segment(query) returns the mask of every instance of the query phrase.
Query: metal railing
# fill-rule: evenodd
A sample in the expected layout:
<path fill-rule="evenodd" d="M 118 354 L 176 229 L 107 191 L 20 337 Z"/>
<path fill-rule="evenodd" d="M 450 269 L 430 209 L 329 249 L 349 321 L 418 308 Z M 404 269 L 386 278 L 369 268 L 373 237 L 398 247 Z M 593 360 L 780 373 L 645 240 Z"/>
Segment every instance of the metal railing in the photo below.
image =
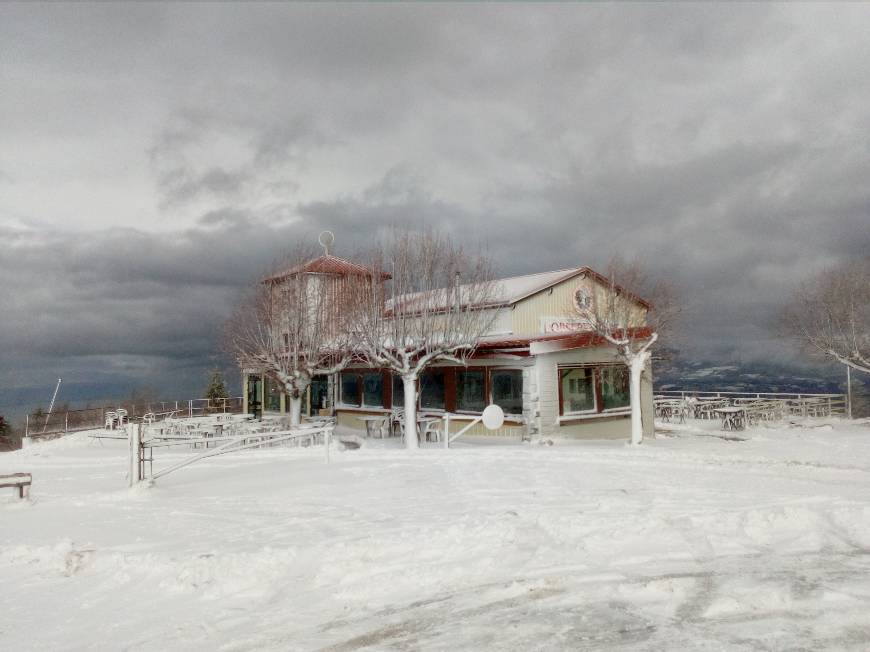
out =
<path fill-rule="evenodd" d="M 846 416 L 848 411 L 847 398 L 845 394 L 820 393 L 753 392 L 715 391 L 676 390 L 655 391 L 655 397 L 674 398 L 684 400 L 691 397 L 702 399 L 720 399 L 727 400 L 731 404 L 749 400 L 782 402 L 785 406 L 790 407 L 785 414 L 822 414 L 828 416 Z M 813 405 L 818 406 L 814 409 L 808 409 Z"/>
<path fill-rule="evenodd" d="M 138 421 L 150 413 L 158 419 L 169 418 L 189 418 L 218 413 L 241 413 L 243 405 L 242 397 L 231 397 L 224 399 L 190 399 L 174 401 L 121 401 L 111 404 L 72 410 L 58 410 L 51 413 L 31 413 L 26 415 L 24 437 L 51 439 L 70 433 L 99 428 L 105 426 L 107 413 L 126 409 L 126 421 Z"/>

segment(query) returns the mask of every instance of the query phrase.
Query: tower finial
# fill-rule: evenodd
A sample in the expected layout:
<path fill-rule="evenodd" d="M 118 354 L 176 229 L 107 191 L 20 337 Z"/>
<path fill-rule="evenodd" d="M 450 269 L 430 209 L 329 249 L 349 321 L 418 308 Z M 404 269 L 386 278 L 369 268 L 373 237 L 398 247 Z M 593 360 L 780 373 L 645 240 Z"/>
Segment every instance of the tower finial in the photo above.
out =
<path fill-rule="evenodd" d="M 318 242 L 324 249 L 326 257 L 330 255 L 329 248 L 334 242 L 335 238 L 334 234 L 330 230 L 325 230 L 320 233 L 318 237 Z"/>

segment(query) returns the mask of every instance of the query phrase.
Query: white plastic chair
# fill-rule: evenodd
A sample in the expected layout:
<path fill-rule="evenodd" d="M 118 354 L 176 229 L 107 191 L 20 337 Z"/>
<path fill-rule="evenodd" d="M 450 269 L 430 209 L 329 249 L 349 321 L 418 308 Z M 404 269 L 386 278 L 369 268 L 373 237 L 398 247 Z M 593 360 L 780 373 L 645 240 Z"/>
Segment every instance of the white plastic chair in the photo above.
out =
<path fill-rule="evenodd" d="M 105 414 L 105 429 L 110 430 L 114 430 L 116 425 L 117 417 L 117 413 L 113 411 L 107 411 Z"/>

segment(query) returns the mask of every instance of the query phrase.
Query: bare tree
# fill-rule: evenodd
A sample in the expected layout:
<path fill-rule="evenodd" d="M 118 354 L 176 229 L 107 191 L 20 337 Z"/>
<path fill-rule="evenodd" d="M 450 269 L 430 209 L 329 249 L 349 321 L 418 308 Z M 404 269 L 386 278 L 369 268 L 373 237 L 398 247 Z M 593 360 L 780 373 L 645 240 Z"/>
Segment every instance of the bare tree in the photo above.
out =
<path fill-rule="evenodd" d="M 615 256 L 610 262 L 605 277 L 593 273 L 592 293 L 575 302 L 574 309 L 594 333 L 615 347 L 619 356 L 630 369 L 631 444 L 641 444 L 643 433 L 640 394 L 643 374 L 651 358 L 651 349 L 673 326 L 681 310 L 673 286 L 652 276 L 638 263 L 625 261 Z"/>
<path fill-rule="evenodd" d="M 359 330 L 359 351 L 370 365 L 392 370 L 403 379 L 406 444 L 407 449 L 417 448 L 416 427 L 417 382 L 424 369 L 435 362 L 448 361 L 464 364 L 473 353 L 481 337 L 488 332 L 497 314 L 489 263 L 483 255 L 470 255 L 450 239 L 430 232 L 395 232 L 389 241 L 379 246 L 373 257 L 372 267 L 383 284 L 373 285 L 366 301 L 365 319 Z"/>
<path fill-rule="evenodd" d="M 345 368 L 352 359 L 357 325 L 361 308 L 360 297 L 369 295 L 371 277 L 367 270 L 336 257 L 328 256 L 314 258 L 312 249 L 299 247 L 288 261 L 279 266 L 276 272 L 256 284 L 234 312 L 224 328 L 225 347 L 241 366 L 262 368 L 267 376 L 278 383 L 290 401 L 291 425 L 300 423 L 302 399 L 314 376 L 335 374 Z"/>
<path fill-rule="evenodd" d="M 799 287 L 782 313 L 781 323 L 786 333 L 799 341 L 808 349 L 817 354 L 831 358 L 853 369 L 870 373 L 870 259 L 827 269 Z"/>

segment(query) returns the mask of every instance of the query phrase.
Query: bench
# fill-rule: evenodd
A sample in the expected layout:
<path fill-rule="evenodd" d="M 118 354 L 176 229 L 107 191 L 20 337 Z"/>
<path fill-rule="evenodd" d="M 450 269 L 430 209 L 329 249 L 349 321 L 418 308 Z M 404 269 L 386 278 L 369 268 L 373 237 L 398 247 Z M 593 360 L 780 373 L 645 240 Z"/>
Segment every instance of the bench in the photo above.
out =
<path fill-rule="evenodd" d="M 22 499 L 29 495 L 29 488 L 32 483 L 32 475 L 29 473 L 15 473 L 8 475 L 0 475 L 0 488 L 10 487 L 18 489 L 19 498 Z"/>

